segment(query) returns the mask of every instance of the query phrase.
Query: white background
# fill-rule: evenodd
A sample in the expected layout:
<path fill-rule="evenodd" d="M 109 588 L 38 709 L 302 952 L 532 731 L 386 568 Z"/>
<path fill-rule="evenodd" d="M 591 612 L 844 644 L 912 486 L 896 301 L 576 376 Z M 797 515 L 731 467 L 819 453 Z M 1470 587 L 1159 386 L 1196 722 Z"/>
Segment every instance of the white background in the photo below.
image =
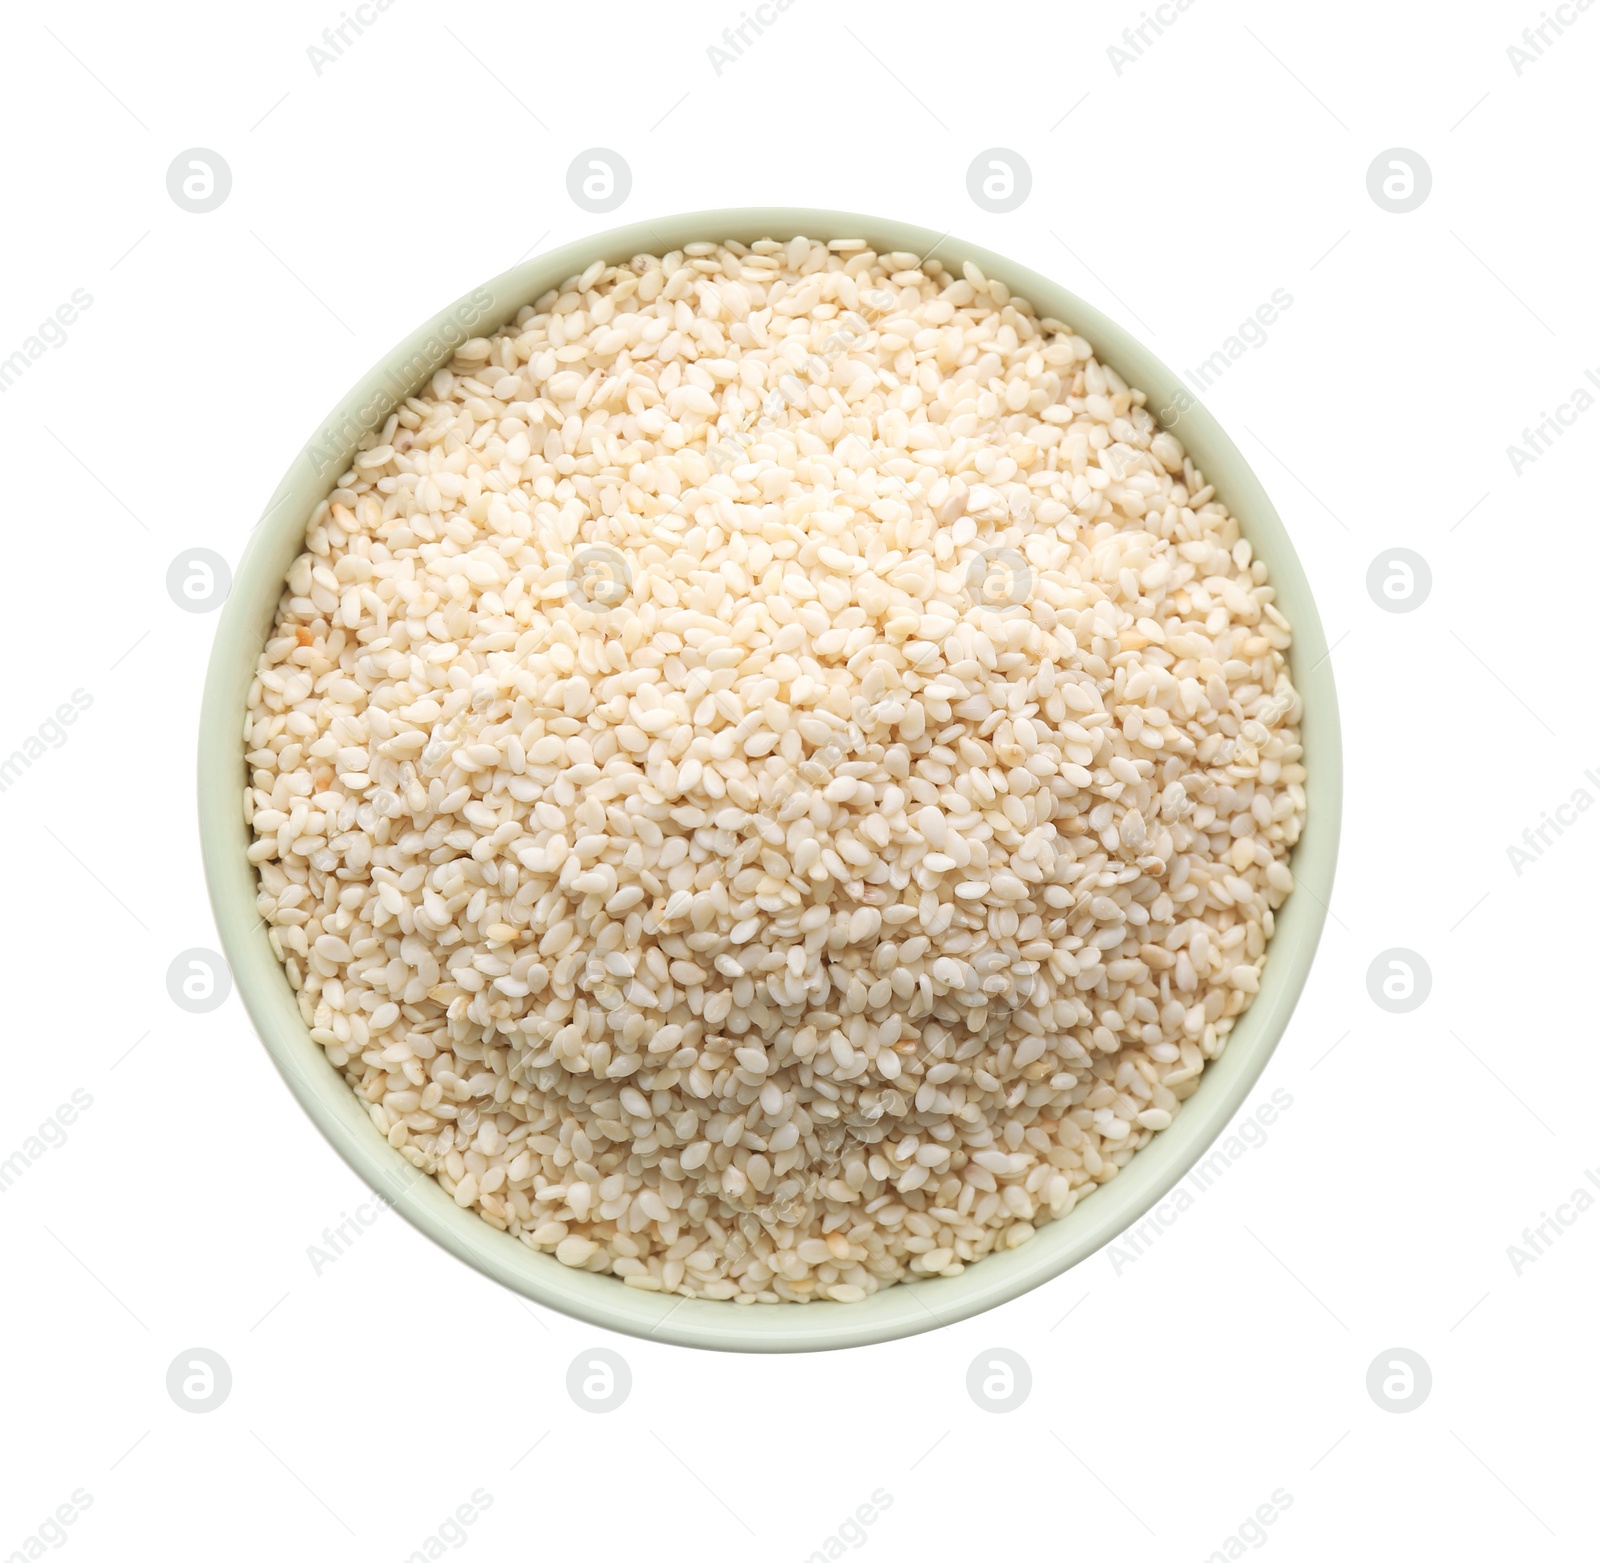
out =
<path fill-rule="evenodd" d="M 705 52 L 740 6 L 392 5 L 319 77 L 306 56 L 339 5 L 16 8 L 6 26 L 3 359 L 79 287 L 94 303 L 0 398 L 9 652 L 0 751 L 15 749 L 79 688 L 93 705 L 1 798 L 8 958 L 0 1159 L 80 1089 L 94 1104 L 0 1196 L 0 1558 L 81 1488 L 93 1501 L 57 1539 L 74 1558 L 407 1558 L 478 1488 L 493 1497 L 462 1549 L 480 1556 L 807 1557 L 880 1487 L 893 1497 L 861 1549 L 882 1560 L 973 1550 L 1202 1560 L 1280 1487 L 1293 1497 L 1261 1544 L 1274 1557 L 1576 1558 L 1590 1513 L 1600 1208 L 1516 1275 L 1506 1250 L 1600 1165 L 1591 939 L 1600 814 L 1586 814 L 1519 876 L 1506 849 L 1600 768 L 1593 718 L 1596 408 L 1518 476 L 1506 448 L 1599 368 L 1592 189 L 1600 8 L 1585 13 L 1519 76 L 1506 56 L 1537 5 L 1287 7 L 1199 0 L 1119 77 L 1106 54 L 1139 5 L 915 7 L 800 0 L 719 76 Z M 1331 919 L 1302 1005 L 1247 1112 L 1280 1087 L 1294 1106 L 1151 1250 L 1119 1271 L 1105 1253 L 996 1313 L 894 1345 L 809 1358 L 736 1358 L 606 1336 L 502 1292 L 388 1215 L 318 1276 L 306 1248 L 368 1196 L 291 1100 L 233 998 L 210 1016 L 177 1009 L 164 979 L 178 951 L 217 943 L 201 882 L 192 780 L 197 703 L 215 617 L 179 611 L 163 584 L 176 554 L 203 545 L 230 559 L 318 419 L 402 334 L 526 253 L 657 213 L 768 202 L 876 211 L 968 238 L 1060 279 L 1187 369 L 1281 287 L 1294 304 L 1203 398 L 1252 460 L 1289 525 L 1322 607 L 1341 695 L 1348 804 Z M 628 1403 L 599 1417 L 568 1399 L 567 1364 L 595 1344 L 621 1351 L 634 1375 Z M 566 194 L 568 163 L 597 144 L 627 159 L 633 193 L 614 215 L 585 213 Z M 226 1404 L 193 1416 L 167 1396 L 167 1364 L 195 1345 L 221 1353 L 234 1375 Z M 1031 1364 L 1032 1395 L 1007 1415 L 980 1410 L 964 1388 L 969 1362 L 1003 1345 Z M 1028 161 L 1033 193 L 1013 214 L 987 214 L 967 194 L 968 163 L 996 145 Z M 1434 976 L 1426 1004 L 1392 1016 L 1368 997 L 1368 964 L 1394 945 L 1420 952 Z M 1368 564 L 1395 545 L 1430 562 L 1433 593 L 1414 613 L 1383 612 L 1366 591 Z M 167 165 L 191 146 L 219 151 L 234 176 L 228 201 L 198 216 L 168 198 Z M 1421 1353 L 1434 1375 L 1427 1403 L 1396 1416 L 1368 1397 L 1367 1365 L 1393 1346 Z M 1428 201 L 1398 216 L 1368 196 L 1368 164 L 1398 145 L 1432 167 Z"/>

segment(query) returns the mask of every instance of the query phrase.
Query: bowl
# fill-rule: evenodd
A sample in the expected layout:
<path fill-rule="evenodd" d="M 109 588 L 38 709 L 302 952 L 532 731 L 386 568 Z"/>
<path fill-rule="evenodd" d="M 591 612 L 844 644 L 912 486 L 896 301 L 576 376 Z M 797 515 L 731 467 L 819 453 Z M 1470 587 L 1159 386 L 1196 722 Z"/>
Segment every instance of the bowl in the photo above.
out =
<path fill-rule="evenodd" d="M 1115 323 L 1053 281 L 964 240 L 908 224 L 854 213 L 792 208 L 740 208 L 659 218 L 590 236 L 517 265 L 461 299 L 395 346 L 328 415 L 291 465 L 249 538 L 219 620 L 203 695 L 198 761 L 199 813 L 206 877 L 221 941 L 247 1014 L 290 1089 L 342 1158 L 416 1228 L 484 1275 L 533 1300 L 588 1323 L 643 1338 L 730 1351 L 807 1351 L 867 1345 L 910 1335 L 982 1313 L 1061 1275 L 1132 1225 L 1177 1184 L 1239 1109 L 1284 1032 L 1316 951 L 1334 875 L 1341 806 L 1340 732 L 1328 648 L 1307 581 L 1283 523 L 1240 451 L 1170 369 Z M 486 333 L 597 259 L 618 264 L 641 252 L 660 254 L 694 241 L 800 236 L 864 238 L 877 249 L 937 255 L 954 272 L 967 260 L 1091 342 L 1100 359 L 1148 395 L 1151 408 L 1180 414 L 1179 434 L 1263 560 L 1294 633 L 1290 669 L 1304 702 L 1307 821 L 1290 863 L 1298 884 L 1279 913 L 1259 992 L 1176 1119 L 1111 1180 L 1020 1248 L 991 1254 L 956 1276 L 893 1286 L 858 1303 L 750 1305 L 649 1293 L 612 1277 L 573 1270 L 489 1225 L 391 1147 L 309 1033 L 255 906 L 256 884 L 241 807 L 243 722 L 248 688 L 290 564 L 302 549 L 306 518 L 345 470 L 361 436 L 450 359 L 459 341 Z"/>

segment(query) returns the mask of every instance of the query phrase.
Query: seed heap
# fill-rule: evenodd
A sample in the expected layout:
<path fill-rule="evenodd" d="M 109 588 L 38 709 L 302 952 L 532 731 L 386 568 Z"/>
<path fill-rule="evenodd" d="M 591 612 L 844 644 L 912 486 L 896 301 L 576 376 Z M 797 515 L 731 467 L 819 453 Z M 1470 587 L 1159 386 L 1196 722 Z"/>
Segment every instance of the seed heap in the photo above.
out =
<path fill-rule="evenodd" d="M 950 1274 L 1069 1210 L 1166 1126 L 1255 993 L 1305 807 L 1287 625 L 1249 545 L 1174 438 L 1082 339 L 968 267 L 798 239 L 709 245 L 587 269 L 491 338 L 471 340 L 372 436 L 310 524 L 248 698 L 246 807 L 263 913 L 308 1025 L 392 1144 L 487 1221 L 560 1260 L 642 1288 L 745 1301 L 855 1300 L 898 1281 Z"/>

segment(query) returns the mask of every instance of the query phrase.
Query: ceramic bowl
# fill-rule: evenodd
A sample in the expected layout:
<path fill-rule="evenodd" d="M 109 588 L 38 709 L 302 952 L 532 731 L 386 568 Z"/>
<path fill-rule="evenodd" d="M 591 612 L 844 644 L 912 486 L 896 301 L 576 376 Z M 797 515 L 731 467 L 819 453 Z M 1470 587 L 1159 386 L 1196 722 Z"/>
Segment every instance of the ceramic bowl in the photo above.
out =
<path fill-rule="evenodd" d="M 248 540 L 219 622 L 204 691 L 199 748 L 199 812 L 207 880 L 222 944 L 250 1019 L 288 1086 L 344 1160 L 419 1230 L 488 1277 L 540 1303 L 610 1330 L 689 1346 L 738 1351 L 804 1351 L 864 1345 L 922 1332 L 991 1309 L 1057 1277 L 1135 1223 L 1181 1179 L 1234 1116 L 1283 1034 L 1317 949 L 1335 864 L 1341 797 L 1340 729 L 1325 637 L 1307 581 L 1283 523 L 1241 452 L 1173 372 L 1126 331 L 1056 282 L 959 238 L 882 218 L 826 210 L 749 208 L 669 216 L 600 233 L 521 263 L 453 304 L 396 346 L 323 420 L 289 468 Z M 655 1294 L 628 1287 L 615 1278 L 569 1269 L 459 1207 L 434 1179 L 419 1175 L 377 1131 L 364 1108 L 309 1035 L 255 906 L 256 874 L 245 855 L 249 837 L 241 812 L 243 720 L 248 688 L 289 565 L 301 550 L 307 517 L 345 470 L 362 434 L 425 382 L 465 337 L 489 334 L 519 309 L 600 258 L 613 263 L 703 240 L 787 239 L 864 237 L 877 249 L 937 255 L 954 272 L 968 259 L 1047 315 L 1067 322 L 1156 409 L 1182 409 L 1178 433 L 1263 560 L 1294 633 L 1291 673 L 1302 696 L 1308 820 L 1291 862 L 1298 886 L 1280 911 L 1259 993 L 1175 1120 L 1106 1185 L 1019 1249 L 990 1255 L 953 1277 L 891 1287 L 860 1303 L 756 1306 Z"/>

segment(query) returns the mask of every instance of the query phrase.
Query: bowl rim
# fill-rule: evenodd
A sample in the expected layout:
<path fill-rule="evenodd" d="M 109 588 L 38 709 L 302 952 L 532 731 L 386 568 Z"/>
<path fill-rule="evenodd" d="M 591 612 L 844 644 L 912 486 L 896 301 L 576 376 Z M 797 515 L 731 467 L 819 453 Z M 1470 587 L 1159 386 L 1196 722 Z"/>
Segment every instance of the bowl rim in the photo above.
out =
<path fill-rule="evenodd" d="M 217 624 L 202 700 L 198 757 L 198 810 L 204 869 L 218 933 L 244 1008 L 272 1061 L 305 1111 L 349 1167 L 415 1228 L 464 1262 L 516 1292 L 583 1322 L 648 1340 L 730 1351 L 812 1351 L 876 1344 L 971 1318 L 1056 1278 L 1129 1229 L 1176 1187 L 1224 1131 L 1266 1067 L 1306 981 L 1325 921 L 1337 859 L 1342 791 L 1341 735 L 1329 649 L 1306 576 L 1286 528 L 1243 454 L 1178 376 L 1121 326 L 1048 277 L 952 234 L 881 217 L 815 208 L 745 206 L 663 216 L 592 234 L 519 263 L 449 305 L 397 343 L 336 405 L 292 462 L 249 536 Z M 1268 573 L 1292 629 L 1291 674 L 1304 702 L 1307 821 L 1290 861 L 1297 886 L 1278 913 L 1259 992 L 1173 1123 L 1092 1195 L 1017 1249 L 990 1254 L 960 1274 L 890 1287 L 859 1303 L 751 1305 L 654 1293 L 559 1264 L 465 1209 L 387 1143 L 345 1080 L 310 1036 L 256 909 L 256 873 L 244 854 L 250 838 L 241 806 L 243 728 L 246 696 L 289 564 L 301 549 L 307 516 L 346 470 L 360 440 L 471 336 L 486 334 L 598 259 L 617 265 L 640 253 L 662 255 L 692 242 L 797 237 L 865 239 L 876 251 L 938 256 L 949 270 L 969 261 L 1048 317 L 1068 324 L 1154 408 L 1177 409 L 1185 447 L 1225 500 Z"/>

